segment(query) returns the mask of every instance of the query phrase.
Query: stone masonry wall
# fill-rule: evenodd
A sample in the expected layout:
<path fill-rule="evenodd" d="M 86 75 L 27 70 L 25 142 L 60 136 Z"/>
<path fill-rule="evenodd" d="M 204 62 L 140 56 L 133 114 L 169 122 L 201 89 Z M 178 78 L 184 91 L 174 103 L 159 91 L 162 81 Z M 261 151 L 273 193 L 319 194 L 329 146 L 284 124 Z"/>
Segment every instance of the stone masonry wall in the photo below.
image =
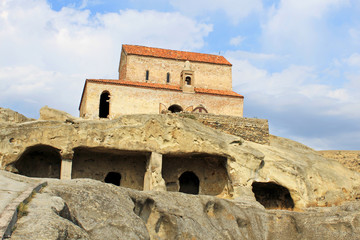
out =
<path fill-rule="evenodd" d="M 175 85 L 180 85 L 180 77 L 181 73 L 184 68 L 185 61 L 144 56 L 131 55 L 127 55 L 126 60 L 126 64 L 124 67 L 120 66 L 120 71 L 119 76 L 121 80 L 126 73 L 126 81 L 145 82 L 146 70 L 149 70 L 149 80 L 146 82 L 164 84 Z M 196 62 L 191 62 L 191 67 L 194 72 L 194 87 L 223 90 L 232 90 L 232 70 L 231 66 L 227 65 L 216 64 Z M 166 82 L 167 73 L 170 73 L 170 83 Z M 124 75 L 121 71 L 127 71 Z"/>
<path fill-rule="evenodd" d="M 268 120 L 264 119 L 247 118 L 241 117 L 230 116 L 209 114 L 191 113 L 182 113 L 178 115 L 180 116 L 195 119 L 200 122 L 206 125 L 224 132 L 241 137 L 245 140 L 250 141 L 261 144 L 269 144 L 269 129 Z"/>
<path fill-rule="evenodd" d="M 221 96 L 206 94 L 192 93 L 184 93 L 181 91 L 173 91 L 158 89 L 143 88 L 119 85 L 107 84 L 101 84 L 88 82 L 86 90 L 86 101 L 81 105 L 80 114 L 81 117 L 93 119 L 99 117 L 99 104 L 101 93 L 107 90 L 110 94 L 110 119 L 113 119 L 121 115 L 134 114 L 156 114 L 160 113 L 160 104 L 163 104 L 167 108 L 175 103 L 185 109 L 191 106 L 195 108 L 201 104 L 207 109 L 209 113 L 239 116 L 243 116 L 243 98 L 239 98 L 227 96 Z"/>

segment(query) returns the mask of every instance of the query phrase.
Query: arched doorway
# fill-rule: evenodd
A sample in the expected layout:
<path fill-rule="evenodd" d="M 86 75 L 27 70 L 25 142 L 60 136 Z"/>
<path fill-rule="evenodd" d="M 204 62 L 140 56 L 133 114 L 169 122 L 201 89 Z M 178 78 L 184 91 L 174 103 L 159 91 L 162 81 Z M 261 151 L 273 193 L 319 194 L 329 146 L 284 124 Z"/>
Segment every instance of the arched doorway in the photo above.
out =
<path fill-rule="evenodd" d="M 109 172 L 106 176 L 104 180 L 105 183 L 109 183 L 113 184 L 117 186 L 120 186 L 121 178 L 121 174 L 117 172 Z"/>
<path fill-rule="evenodd" d="M 189 194 L 199 194 L 199 179 L 193 172 L 187 171 L 188 172 L 184 172 L 179 178 L 179 183 L 180 187 L 179 192 L 181 192 Z"/>
<path fill-rule="evenodd" d="M 110 93 L 108 91 L 104 91 L 101 95 L 100 97 L 99 112 L 99 117 L 102 118 L 107 118 L 109 114 L 109 109 L 110 105 L 109 103 L 110 97 Z"/>
<path fill-rule="evenodd" d="M 26 149 L 19 159 L 15 162 L 14 166 L 18 171 L 19 174 L 24 175 L 30 177 L 55 178 L 60 178 L 61 162 L 61 156 L 58 149 L 47 145 L 35 145 Z"/>
<path fill-rule="evenodd" d="M 292 198 L 288 189 L 282 186 L 272 182 L 253 182 L 252 186 L 252 190 L 254 193 L 256 200 L 264 206 L 265 208 L 272 209 L 276 208 L 277 209 L 290 209 L 294 208 L 294 203 Z"/>
<path fill-rule="evenodd" d="M 186 85 L 191 85 L 192 84 L 191 81 L 191 77 L 190 76 L 186 76 L 185 81 Z"/>
<path fill-rule="evenodd" d="M 175 113 L 183 111 L 182 107 L 178 105 L 174 104 L 172 105 L 167 109 L 171 112 L 174 113 Z"/>

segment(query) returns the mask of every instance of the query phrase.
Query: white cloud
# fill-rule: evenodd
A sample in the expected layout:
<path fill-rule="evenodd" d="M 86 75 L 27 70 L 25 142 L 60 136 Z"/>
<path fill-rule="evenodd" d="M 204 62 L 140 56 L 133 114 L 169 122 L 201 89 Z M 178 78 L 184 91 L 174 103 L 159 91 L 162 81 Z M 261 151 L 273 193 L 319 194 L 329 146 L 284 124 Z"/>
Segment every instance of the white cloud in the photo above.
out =
<path fill-rule="evenodd" d="M 91 15 L 89 10 L 76 9 L 65 7 L 58 11 L 53 11 L 45 0 L 25 0 L 9 1 L 5 0 L 1 2 L 0 19 L 0 51 L 2 56 L 0 60 L 0 88 L 2 92 L 0 99 L 0 105 L 4 107 L 9 106 L 13 107 L 16 103 L 15 99 L 27 99 L 33 109 L 37 110 L 44 105 L 53 103 L 56 107 L 76 115 L 80 97 L 85 78 L 116 78 L 121 48 L 122 43 L 145 45 L 176 49 L 193 50 L 201 48 L 204 44 L 204 39 L 212 30 L 212 25 L 200 23 L 179 13 L 167 13 L 155 11 L 146 11 L 126 10 L 115 13 L 108 13 Z M 17 105 L 14 109 L 22 113 L 24 106 Z M 83 0 L 83 5 L 88 3 Z"/>
<path fill-rule="evenodd" d="M 244 39 L 245 41 L 245 37 L 243 37 L 239 35 L 239 36 L 234 37 L 230 39 L 229 43 L 231 44 L 229 45 L 238 46 L 243 42 Z"/>
<path fill-rule="evenodd" d="M 262 41 L 265 48 L 270 51 L 297 55 L 305 57 L 308 61 L 325 48 L 328 52 L 329 48 L 326 47 L 329 42 L 334 42 L 334 46 L 336 43 L 336 39 L 331 38 L 341 38 L 341 36 L 336 36 L 328 29 L 327 22 L 330 13 L 349 5 L 349 1 L 345 0 L 304 0 L 300 1 L 296 0 L 281 0 L 278 6 L 270 8 L 268 12 L 268 16 L 262 26 Z"/>
<path fill-rule="evenodd" d="M 198 15 L 206 15 L 210 12 L 223 11 L 231 20 L 235 25 L 242 19 L 254 13 L 262 11 L 263 6 L 261 0 L 250 0 L 252 1 L 244 0 L 225 0 L 221 1 L 215 0 L 199 0 L 195 1 L 189 0 L 170 0 L 170 2 L 176 9 L 180 10 L 183 14 Z"/>

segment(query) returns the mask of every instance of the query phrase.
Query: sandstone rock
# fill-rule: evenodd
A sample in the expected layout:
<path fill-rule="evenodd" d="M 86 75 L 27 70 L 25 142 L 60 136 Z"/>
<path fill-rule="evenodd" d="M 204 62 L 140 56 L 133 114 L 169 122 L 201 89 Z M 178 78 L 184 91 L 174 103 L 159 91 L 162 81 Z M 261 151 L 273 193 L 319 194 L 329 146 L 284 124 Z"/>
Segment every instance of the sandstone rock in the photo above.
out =
<path fill-rule="evenodd" d="M 28 118 L 21 114 L 10 109 L 2 108 L 0 106 L 0 122 L 20 123 L 25 122 L 32 121 L 35 119 L 32 119 Z"/>
<path fill-rule="evenodd" d="M 283 240 L 294 239 L 357 239 L 360 232 L 360 201 L 350 202 L 337 207 L 310 208 L 302 212 L 294 212 L 283 210 L 265 210 L 261 205 L 247 199 L 227 200 L 209 196 L 200 195 L 196 196 L 182 193 L 160 192 L 141 192 L 91 180 L 84 179 L 61 181 L 57 180 L 49 181 L 49 185 L 40 193 L 35 196 L 28 206 L 28 215 L 21 218 L 18 222 L 11 239 L 155 239 L 270 239 Z"/>
<path fill-rule="evenodd" d="M 76 154 L 82 151 L 88 151 L 90 155 L 123 156 L 128 153 L 148 155 L 153 152 L 164 155 L 163 165 L 178 157 L 180 162 L 187 158 L 188 163 L 199 170 L 200 177 L 205 180 L 209 175 L 205 172 L 204 166 L 214 166 L 214 170 L 222 165 L 225 170 L 214 176 L 222 177 L 223 193 L 211 187 L 219 183 L 215 181 L 208 185 L 207 191 L 215 195 L 220 194 L 222 197 L 236 199 L 240 197 L 255 200 L 253 190 L 255 182 L 265 183 L 270 182 L 282 186 L 286 190 L 277 193 L 280 198 L 291 198 L 295 208 L 302 209 L 311 206 L 330 206 L 339 204 L 345 201 L 353 200 L 359 197 L 360 174 L 345 168 L 337 162 L 323 157 L 312 149 L 290 140 L 274 136 L 270 136 L 270 145 L 263 145 L 247 141 L 235 136 L 225 134 L 205 126 L 191 119 L 182 119 L 174 115 L 130 115 L 111 120 L 89 120 L 75 119 L 71 121 L 44 121 L 46 120 L 27 122 L 18 124 L 6 122 L 2 124 L 0 131 L 0 164 L 2 169 L 12 169 L 16 171 L 16 164 L 24 153 L 32 147 L 41 146 L 47 146 L 52 149 L 49 156 L 70 160 L 76 158 Z M 149 167 L 149 175 L 153 176 L 151 181 L 158 190 L 165 189 L 158 166 L 153 168 Z M 136 181 L 140 184 L 133 188 L 142 189 L 142 178 L 136 179 L 139 175 L 145 174 L 146 167 L 144 163 L 144 172 L 129 176 L 129 183 Z M 196 165 L 198 161 L 203 161 L 204 154 L 219 162 L 214 164 L 211 159 L 204 165 Z M 102 176 L 93 175 L 94 179 L 103 180 Z M 88 165 L 82 165 L 78 169 L 86 169 Z M 33 167 L 38 167 L 29 165 L 27 169 Z M 279 202 L 273 206 L 279 206 Z"/>
<path fill-rule="evenodd" d="M 67 121 L 71 122 L 75 120 L 76 118 L 67 113 L 66 112 L 51 108 L 47 107 L 49 106 L 45 106 L 40 109 L 40 116 L 39 120 L 56 121 Z"/>
<path fill-rule="evenodd" d="M 326 150 L 322 151 L 318 152 L 323 156 L 327 158 L 333 159 L 339 162 L 346 167 L 354 171 L 360 172 L 360 151 L 339 150 L 338 150 Z"/>

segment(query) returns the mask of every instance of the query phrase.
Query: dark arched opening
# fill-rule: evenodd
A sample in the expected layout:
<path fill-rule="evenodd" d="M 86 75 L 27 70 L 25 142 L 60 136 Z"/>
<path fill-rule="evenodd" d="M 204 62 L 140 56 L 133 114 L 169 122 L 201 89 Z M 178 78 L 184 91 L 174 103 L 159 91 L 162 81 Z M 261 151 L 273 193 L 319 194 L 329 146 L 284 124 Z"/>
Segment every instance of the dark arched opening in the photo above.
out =
<path fill-rule="evenodd" d="M 294 207 L 294 203 L 292 198 L 288 189 L 282 186 L 272 182 L 253 182 L 252 187 L 252 189 L 255 195 L 256 200 L 262 204 L 265 208 L 274 209 L 293 209 Z"/>
<path fill-rule="evenodd" d="M 109 114 L 109 107 L 110 93 L 106 91 L 105 91 L 101 94 L 100 98 L 99 111 L 99 117 L 102 118 L 107 118 Z"/>
<path fill-rule="evenodd" d="M 105 183 L 109 183 L 113 184 L 117 186 L 120 186 L 121 178 L 121 174 L 116 172 L 109 172 L 106 176 L 104 180 Z"/>
<path fill-rule="evenodd" d="M 171 105 L 168 109 L 170 112 L 174 113 L 183 111 L 182 107 L 178 105 L 174 104 L 175 105 Z"/>
<path fill-rule="evenodd" d="M 192 112 L 197 113 L 208 113 L 208 112 L 204 106 L 199 106 L 195 108 Z"/>
<path fill-rule="evenodd" d="M 15 163 L 15 167 L 18 171 L 19 174 L 24 175 L 30 177 L 53 178 L 60 178 L 61 162 L 61 156 L 58 149 L 50 146 L 44 145 L 38 145 L 27 148 L 21 156 Z"/>
<path fill-rule="evenodd" d="M 189 76 L 188 75 L 185 79 L 186 85 L 191 85 L 191 77 Z"/>
<path fill-rule="evenodd" d="M 184 172 L 179 178 L 179 183 L 180 187 L 179 192 L 181 192 L 189 194 L 198 194 L 199 192 L 199 179 L 193 172 L 187 171 L 188 172 Z"/>

